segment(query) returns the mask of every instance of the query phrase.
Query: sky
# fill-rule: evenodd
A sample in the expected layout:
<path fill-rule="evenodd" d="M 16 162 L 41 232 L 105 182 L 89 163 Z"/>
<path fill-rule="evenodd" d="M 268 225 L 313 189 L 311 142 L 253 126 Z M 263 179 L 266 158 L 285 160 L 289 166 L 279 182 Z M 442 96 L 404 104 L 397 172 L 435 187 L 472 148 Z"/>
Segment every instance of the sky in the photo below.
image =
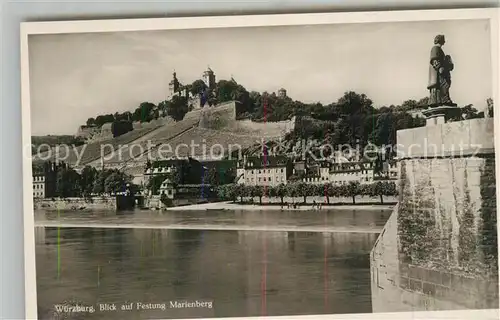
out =
<path fill-rule="evenodd" d="M 427 95 L 428 59 L 435 35 L 442 34 L 446 35 L 445 53 L 452 56 L 455 66 L 452 76 L 451 98 L 460 106 L 472 104 L 481 111 L 486 105 L 485 100 L 492 96 L 492 77 L 489 21 L 483 20 L 463 20 L 459 21 L 440 21 L 269 27 L 123 32 L 44 35 L 30 35 L 29 44 L 32 135 L 59 134 L 75 134 L 79 125 L 85 124 L 87 119 L 101 114 L 132 111 L 143 101 L 158 103 L 168 96 L 168 85 L 175 70 L 181 83 L 188 84 L 200 78 L 208 66 L 216 73 L 216 80 L 233 78 L 248 90 L 274 92 L 283 86 L 291 98 L 305 102 L 321 102 L 326 104 L 336 101 L 347 91 L 365 93 L 374 103 L 375 107 L 400 103 L 409 99 L 419 100 Z"/>

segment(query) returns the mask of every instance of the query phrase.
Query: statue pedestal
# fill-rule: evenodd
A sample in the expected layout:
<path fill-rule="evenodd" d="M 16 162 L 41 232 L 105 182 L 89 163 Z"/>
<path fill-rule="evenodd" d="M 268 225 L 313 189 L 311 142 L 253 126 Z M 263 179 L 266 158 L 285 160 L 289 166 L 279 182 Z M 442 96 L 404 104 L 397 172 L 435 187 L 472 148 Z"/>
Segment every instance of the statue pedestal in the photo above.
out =
<path fill-rule="evenodd" d="M 461 109 L 456 106 L 439 106 L 437 107 L 432 107 L 428 109 L 422 111 L 422 113 L 426 118 L 426 126 L 431 126 L 443 124 L 449 121 L 450 119 L 460 117 L 461 115 Z"/>

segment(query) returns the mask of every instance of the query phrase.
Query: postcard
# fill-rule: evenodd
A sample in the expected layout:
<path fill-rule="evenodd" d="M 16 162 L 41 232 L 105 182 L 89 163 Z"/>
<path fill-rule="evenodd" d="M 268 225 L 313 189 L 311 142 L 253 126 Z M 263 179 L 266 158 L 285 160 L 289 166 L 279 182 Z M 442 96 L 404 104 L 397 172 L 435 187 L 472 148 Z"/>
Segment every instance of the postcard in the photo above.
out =
<path fill-rule="evenodd" d="M 500 169 L 495 161 L 498 93 L 498 9 L 445 10 L 299 14 L 39 22 L 21 24 L 21 46 L 26 272 L 26 319 L 194 319 L 263 317 L 282 319 L 498 319 L 499 311 L 496 171 Z"/>

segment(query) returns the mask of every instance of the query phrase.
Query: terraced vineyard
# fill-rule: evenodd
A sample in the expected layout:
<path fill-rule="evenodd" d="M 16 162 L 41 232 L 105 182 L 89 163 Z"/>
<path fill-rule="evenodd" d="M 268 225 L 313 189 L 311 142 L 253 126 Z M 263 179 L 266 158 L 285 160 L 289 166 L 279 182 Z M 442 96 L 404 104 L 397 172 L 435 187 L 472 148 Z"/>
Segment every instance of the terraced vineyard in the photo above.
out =
<path fill-rule="evenodd" d="M 182 121 L 154 125 L 150 123 L 148 128 L 139 128 L 118 137 L 90 143 L 83 146 L 69 149 L 63 148 L 59 150 L 57 159 L 73 166 L 78 165 L 80 167 L 86 165 L 97 167 L 101 165 L 101 148 L 105 164 L 111 167 L 124 168 L 133 162 L 135 167 L 140 163 L 145 164 L 148 155 L 151 158 L 158 158 L 158 146 L 162 146 L 163 153 L 159 156 L 190 156 L 199 158 L 215 156 L 222 152 L 227 156 L 230 146 L 234 152 L 240 148 L 245 149 L 260 142 L 262 137 L 279 134 L 285 129 L 286 124 L 261 124 L 243 123 L 239 124 L 234 118 L 235 102 L 228 102 L 215 107 L 200 109 L 188 112 Z M 56 160 L 56 152 L 52 150 L 50 158 L 47 152 L 37 156 L 34 160 Z M 200 127 L 201 124 L 208 124 L 208 127 Z M 191 145 L 196 147 L 191 151 Z"/>
<path fill-rule="evenodd" d="M 104 152 L 108 153 L 112 150 L 117 150 L 121 146 L 130 143 L 155 130 L 159 127 L 155 127 L 151 128 L 144 128 L 131 131 L 118 137 L 90 143 L 74 148 L 71 147 L 67 148 L 60 147 L 57 152 L 56 148 L 54 148 L 50 151 L 42 153 L 39 155 L 34 155 L 33 160 L 36 161 L 38 160 L 63 161 L 71 165 L 76 165 L 78 160 L 78 156 L 80 156 L 79 166 L 84 165 L 92 161 L 100 159 L 102 146 Z"/>
<path fill-rule="evenodd" d="M 175 156 L 185 157 L 187 156 L 204 159 L 208 159 L 222 155 L 228 155 L 228 152 L 240 150 L 239 148 L 244 149 L 249 147 L 260 141 L 257 136 L 249 135 L 238 135 L 231 132 L 217 130 L 198 128 L 194 128 L 172 139 L 160 141 L 157 141 L 161 144 L 168 144 L 170 148 L 163 148 L 163 150 L 178 150 Z M 155 159 L 168 156 L 166 152 L 160 154 L 158 149 L 151 151 L 151 157 Z"/>
<path fill-rule="evenodd" d="M 194 110 L 186 114 L 183 120 L 178 122 L 174 122 L 160 127 L 148 134 L 147 135 L 147 139 L 141 139 L 127 146 L 125 146 L 115 153 L 113 157 L 105 160 L 106 164 L 114 165 L 121 164 L 125 165 L 131 161 L 139 161 L 144 162 L 147 160 L 144 156 L 148 149 L 154 149 L 157 145 L 165 144 L 172 139 L 182 135 L 183 140 L 186 132 L 198 126 L 200 122 L 200 117 L 204 114 L 216 115 L 221 114 L 225 115 L 226 114 L 234 109 L 234 102 L 229 102 L 213 108 L 207 109 L 203 109 Z M 190 138 L 186 138 L 185 143 L 190 143 Z M 175 150 L 175 146 L 169 143 L 174 151 Z"/>
<path fill-rule="evenodd" d="M 199 121 L 201 110 L 195 110 L 188 113 L 182 121 L 170 123 L 166 125 L 159 125 L 151 127 L 136 129 L 118 137 L 89 143 L 85 145 L 74 148 L 59 148 L 57 151 L 54 147 L 51 151 L 44 152 L 34 156 L 33 161 L 47 160 L 54 161 L 58 160 L 63 161 L 73 166 L 94 165 L 100 164 L 101 148 L 103 148 L 103 156 L 110 155 L 112 150 L 118 151 L 111 159 L 104 161 L 107 163 L 115 163 L 120 161 L 128 161 L 133 155 L 136 156 L 141 148 L 139 146 L 133 147 L 131 154 L 129 151 L 130 145 L 139 145 L 145 148 L 148 140 L 154 142 L 159 139 L 165 139 L 174 136 L 180 132 L 197 124 Z M 81 155 L 79 164 L 77 163 L 79 155 Z M 118 157 L 122 153 L 122 160 Z"/>
<path fill-rule="evenodd" d="M 129 161 L 146 161 L 146 158 L 141 157 L 142 154 L 146 152 L 149 148 L 153 148 L 160 143 L 167 141 L 193 128 L 198 123 L 198 119 L 192 118 L 158 128 L 148 136 L 146 140 L 138 141 L 122 148 L 117 152 L 115 153 L 113 157 L 105 161 L 106 164 L 113 164 L 120 163 L 125 164 Z"/>

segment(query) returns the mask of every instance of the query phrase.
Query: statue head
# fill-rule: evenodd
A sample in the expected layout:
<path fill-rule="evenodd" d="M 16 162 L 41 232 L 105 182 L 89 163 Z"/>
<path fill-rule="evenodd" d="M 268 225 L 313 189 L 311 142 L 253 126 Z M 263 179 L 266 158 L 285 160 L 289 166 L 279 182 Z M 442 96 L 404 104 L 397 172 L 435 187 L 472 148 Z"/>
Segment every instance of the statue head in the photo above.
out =
<path fill-rule="evenodd" d="M 444 45 L 445 43 L 445 36 L 440 34 L 440 35 L 435 36 L 434 40 L 434 44 Z"/>

